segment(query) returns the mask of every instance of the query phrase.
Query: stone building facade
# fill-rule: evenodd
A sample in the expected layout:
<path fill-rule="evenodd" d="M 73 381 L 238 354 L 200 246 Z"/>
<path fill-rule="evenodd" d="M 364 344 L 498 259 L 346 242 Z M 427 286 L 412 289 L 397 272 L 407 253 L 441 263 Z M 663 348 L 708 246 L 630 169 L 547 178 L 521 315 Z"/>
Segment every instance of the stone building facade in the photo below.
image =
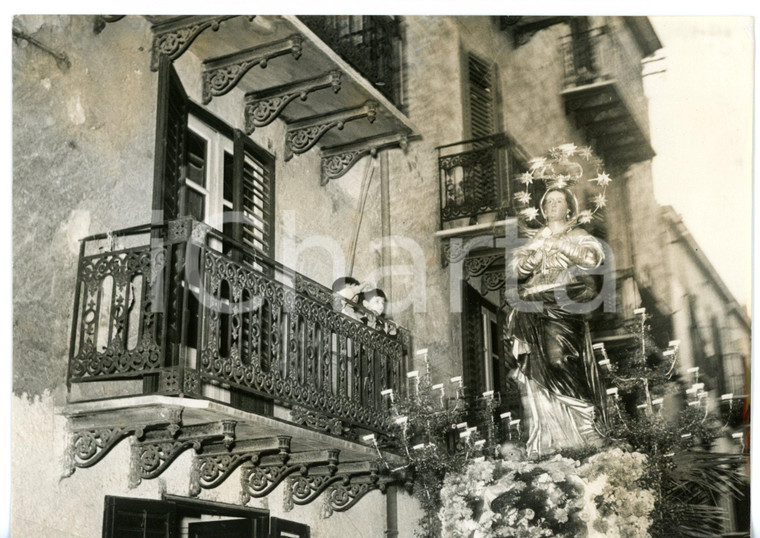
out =
<path fill-rule="evenodd" d="M 126 350 L 105 327 L 129 317 L 141 292 L 112 280 L 112 300 L 124 299 L 126 310 L 89 308 L 80 267 L 126 248 L 146 248 L 162 232 L 171 245 L 205 241 L 206 254 L 228 268 L 243 268 L 287 296 L 295 288 L 296 303 L 325 298 L 334 279 L 349 274 L 385 289 L 391 316 L 405 336 L 393 339 L 377 330 L 366 338 L 378 347 L 347 366 L 352 385 L 340 390 L 343 377 L 333 377 L 327 390 L 309 377 L 341 366 L 334 346 L 359 339 L 359 326 L 342 319 L 350 333 L 333 333 L 324 365 L 309 363 L 310 343 L 282 348 L 283 359 L 303 360 L 298 371 L 282 362 L 283 375 L 363 403 L 353 429 L 381 432 L 381 391 L 394 379 L 402 392 L 404 371 L 423 368 L 413 351 L 426 348 L 434 380 L 464 376 L 473 395 L 487 389 L 508 391 L 502 359 L 504 255 L 484 247 L 457 261 L 450 241 L 502 234 L 515 225 L 514 180 L 531 159 L 560 144 L 591 145 L 604 159 L 612 177 L 604 219 L 595 229 L 609 244 L 615 260 L 607 276 L 617 281 L 616 311 L 600 317 L 594 333 L 598 341 L 615 341 L 623 320 L 645 301 L 665 319 L 677 310 L 681 295 L 660 260 L 670 236 L 662 232 L 652 189 L 648 127 L 640 61 L 661 45 L 644 17 L 291 17 L 177 18 L 128 16 L 115 20 L 86 16 L 18 16 L 14 21 L 13 86 L 14 178 L 14 267 L 13 534 L 19 536 L 97 536 L 114 523 L 105 496 L 165 501 L 184 524 L 240 516 L 238 472 L 217 487 L 204 487 L 195 506 L 188 484 L 201 451 L 182 450 L 156 479 L 137 460 L 176 426 L 182 443 L 203 412 L 215 417 L 214 427 L 236 422 L 238 446 L 260 442 L 256 430 L 287 438 L 307 456 L 308 448 L 352 454 L 354 465 L 336 471 L 371 486 L 349 510 L 321 519 L 321 499 L 285 512 L 282 485 L 248 503 L 250 518 L 274 529 L 280 520 L 309 526 L 312 536 L 412 536 L 421 511 L 395 477 L 378 477 L 369 471 L 376 450 L 359 436 L 340 438 L 341 413 L 304 422 L 293 419 L 294 395 L 245 390 L 222 373 L 198 374 L 202 355 L 185 339 L 194 321 L 166 334 L 165 354 L 182 358 L 153 368 L 125 366 L 128 375 L 96 378 L 71 366 L 89 341 L 97 375 L 101 375 L 108 350 Z M 60 461 L 84 431 L 132 427 L 101 461 L 59 481 L 70 462 Z M 491 169 L 476 182 L 487 191 L 474 214 L 447 193 L 448 181 L 473 180 L 464 154 Z M 170 107 L 184 91 L 186 144 L 172 192 L 169 178 Z M 291 343 L 293 334 L 326 334 L 316 318 L 297 318 L 285 307 L 290 325 L 279 334 L 281 317 L 266 326 Z M 184 295 L 183 320 L 198 314 L 189 296 L 194 284 L 180 276 L 163 303 L 169 309 Z M 267 191 L 261 216 L 246 205 L 240 177 L 253 190 Z M 251 221 L 222 225 L 224 208 L 248 211 Z M 209 429 L 198 442 L 221 451 L 222 430 Z M 156 416 L 180 403 L 184 419 L 158 424 Z M 255 105 L 271 104 L 270 116 L 251 132 Z M 166 253 L 177 267 L 186 261 L 173 246 Z M 443 165 L 451 155 L 460 157 L 461 172 Z M 217 283 L 219 304 L 236 298 Z M 192 174 L 220 171 L 207 185 Z M 275 99 L 291 94 L 291 100 L 274 114 Z M 225 330 L 239 337 L 234 312 Z M 227 322 L 203 317 L 210 330 Z M 90 250 L 80 250 L 82 238 L 92 235 Z M 156 223 L 180 221 L 160 232 Z M 146 422 L 146 438 L 133 428 Z M 254 254 L 236 253 L 245 242 Z M 132 233 L 112 232 L 151 224 Z"/>

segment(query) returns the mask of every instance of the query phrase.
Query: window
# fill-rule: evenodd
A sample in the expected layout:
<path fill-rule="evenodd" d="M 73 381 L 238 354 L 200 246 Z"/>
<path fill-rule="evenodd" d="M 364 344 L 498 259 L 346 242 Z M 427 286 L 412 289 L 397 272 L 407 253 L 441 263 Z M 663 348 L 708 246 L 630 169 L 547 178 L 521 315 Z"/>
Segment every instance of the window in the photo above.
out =
<path fill-rule="evenodd" d="M 310 528 L 306 525 L 269 516 L 269 512 L 265 510 L 187 498 L 166 494 L 162 500 L 156 500 L 105 496 L 102 538 L 212 538 L 216 537 L 265 538 L 310 538 Z"/>
<path fill-rule="evenodd" d="M 490 65 L 472 54 L 467 54 L 467 63 L 466 67 L 467 79 L 467 88 L 465 100 L 465 116 L 470 138 L 478 138 L 490 135 L 495 133 L 495 117 L 496 105 L 495 101 L 496 87 L 495 66 Z"/>
<path fill-rule="evenodd" d="M 156 220 L 170 220 L 189 215 L 208 224 L 233 239 L 270 257 L 274 255 L 274 157 L 255 144 L 241 131 L 234 129 L 212 114 L 188 99 L 180 81 L 169 61 L 165 59 L 161 63 L 159 74 L 159 88 L 153 209 L 156 213 Z"/>

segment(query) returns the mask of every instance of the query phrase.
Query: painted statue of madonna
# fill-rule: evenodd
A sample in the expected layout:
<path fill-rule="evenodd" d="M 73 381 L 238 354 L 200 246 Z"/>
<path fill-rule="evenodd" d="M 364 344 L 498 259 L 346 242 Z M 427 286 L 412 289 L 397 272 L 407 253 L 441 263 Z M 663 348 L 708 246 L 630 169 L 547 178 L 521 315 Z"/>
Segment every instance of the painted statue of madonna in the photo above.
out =
<path fill-rule="evenodd" d="M 586 232 L 580 225 L 592 216 L 589 210 L 579 215 L 577 200 L 567 185 L 574 175 L 553 174 L 543 171 L 547 188 L 539 204 L 544 226 L 533 229 L 532 240 L 515 251 L 510 267 L 518 281 L 518 295 L 521 300 L 534 302 L 536 309 L 515 308 L 510 316 L 510 325 L 515 339 L 513 347 L 518 366 L 514 374 L 520 385 L 528 430 L 527 451 L 529 455 L 542 455 L 566 448 L 601 443 L 598 425 L 605 417 L 605 391 L 601 385 L 592 347 L 587 318 L 577 307 L 598 295 L 594 280 L 587 271 L 597 268 L 604 261 L 604 252 L 598 240 Z M 601 175 L 602 183 L 610 178 Z"/>

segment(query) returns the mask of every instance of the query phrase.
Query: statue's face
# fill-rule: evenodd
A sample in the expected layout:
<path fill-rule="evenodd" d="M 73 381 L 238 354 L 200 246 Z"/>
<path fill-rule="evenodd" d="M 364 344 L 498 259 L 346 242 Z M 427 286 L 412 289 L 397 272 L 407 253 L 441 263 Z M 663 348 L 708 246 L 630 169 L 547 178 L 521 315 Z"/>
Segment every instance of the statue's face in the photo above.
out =
<path fill-rule="evenodd" d="M 363 306 L 374 313 L 379 316 L 384 312 L 385 306 L 385 299 L 380 296 L 375 296 L 368 300 L 363 301 Z"/>
<path fill-rule="evenodd" d="M 564 220 L 568 212 L 568 204 L 565 195 L 558 191 L 552 191 L 545 196 L 543 209 L 547 219 L 551 221 L 554 220 Z"/>

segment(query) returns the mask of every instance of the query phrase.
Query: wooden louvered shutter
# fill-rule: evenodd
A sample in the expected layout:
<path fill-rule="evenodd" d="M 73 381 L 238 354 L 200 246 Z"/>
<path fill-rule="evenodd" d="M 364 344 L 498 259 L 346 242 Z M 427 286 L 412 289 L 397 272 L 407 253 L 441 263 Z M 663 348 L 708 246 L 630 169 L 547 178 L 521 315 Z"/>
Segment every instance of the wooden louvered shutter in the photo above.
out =
<path fill-rule="evenodd" d="M 168 57 L 162 56 L 159 67 L 156 139 L 155 152 L 153 201 L 152 207 L 154 212 L 153 224 L 178 218 L 183 210 L 182 195 L 184 191 L 184 173 L 186 162 L 186 136 L 188 109 L 188 98 L 180 80 Z"/>
<path fill-rule="evenodd" d="M 233 203 L 234 208 L 240 218 L 235 219 L 234 237 L 251 248 L 269 257 L 274 257 L 274 191 L 275 187 L 274 176 L 274 162 L 272 157 L 256 146 L 242 131 L 235 131 L 234 165 L 233 169 L 235 189 Z"/>
<path fill-rule="evenodd" d="M 492 69 L 488 64 L 469 53 L 467 67 L 469 87 L 468 103 L 469 107 L 469 128 L 471 138 L 478 138 L 494 134 L 495 90 L 495 77 Z"/>
<path fill-rule="evenodd" d="M 103 525 L 103 538 L 179 538 L 179 529 L 175 504 L 164 501 L 106 496 L 105 503 Z"/>
<path fill-rule="evenodd" d="M 463 290 L 462 323 L 463 381 L 468 397 L 475 397 L 485 391 L 484 351 L 484 339 L 482 315 L 481 307 L 484 301 L 478 291 L 464 281 Z"/>

